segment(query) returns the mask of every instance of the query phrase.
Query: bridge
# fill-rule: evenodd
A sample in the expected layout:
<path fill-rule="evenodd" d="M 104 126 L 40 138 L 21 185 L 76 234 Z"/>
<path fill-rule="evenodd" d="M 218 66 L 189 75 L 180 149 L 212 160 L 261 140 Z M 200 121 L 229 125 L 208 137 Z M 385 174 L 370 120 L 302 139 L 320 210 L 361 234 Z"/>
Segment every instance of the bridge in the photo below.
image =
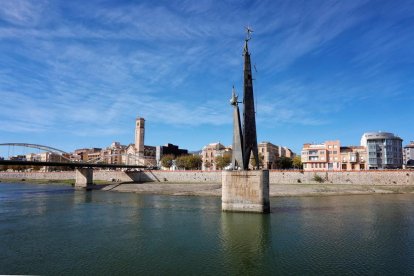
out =
<path fill-rule="evenodd" d="M 135 156 L 123 154 L 113 154 L 93 159 L 86 162 L 80 162 L 72 160 L 68 157 L 70 154 L 62 150 L 47 146 L 35 144 L 21 143 L 0 143 L 0 146 L 14 147 L 14 146 L 38 149 L 47 152 L 58 155 L 61 161 L 57 161 L 17 160 L 0 160 L 0 165 L 7 166 L 34 166 L 57 167 L 65 167 L 75 169 L 76 173 L 75 188 L 89 188 L 93 183 L 93 168 L 110 168 L 117 169 L 115 168 L 136 169 L 153 169 L 153 167 L 144 166 L 144 165 L 102 163 L 102 158 L 116 156 L 128 156 L 127 162 L 131 158 L 138 160 Z"/>

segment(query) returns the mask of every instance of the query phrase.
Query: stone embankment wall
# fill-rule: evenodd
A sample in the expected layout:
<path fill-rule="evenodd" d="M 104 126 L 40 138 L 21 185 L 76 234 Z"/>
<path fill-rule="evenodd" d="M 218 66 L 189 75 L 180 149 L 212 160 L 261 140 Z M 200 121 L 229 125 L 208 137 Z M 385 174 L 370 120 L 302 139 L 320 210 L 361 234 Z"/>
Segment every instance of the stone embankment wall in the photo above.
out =
<path fill-rule="evenodd" d="M 378 185 L 414 185 L 414 170 L 366 171 L 341 171 L 327 172 L 323 171 L 319 172 L 283 171 L 276 171 L 272 170 L 269 174 L 269 180 L 270 184 L 317 184 L 321 183 L 328 184 Z M 111 171 L 94 171 L 93 176 L 94 180 L 103 180 L 107 181 L 112 180 L 126 182 L 134 181 L 135 182 L 159 182 L 182 183 L 221 183 L 221 171 L 161 171 L 156 170 L 152 171 L 137 171 L 133 172 Z M 0 179 L 47 179 L 56 180 L 75 179 L 75 171 L 68 172 L 0 172 Z"/>

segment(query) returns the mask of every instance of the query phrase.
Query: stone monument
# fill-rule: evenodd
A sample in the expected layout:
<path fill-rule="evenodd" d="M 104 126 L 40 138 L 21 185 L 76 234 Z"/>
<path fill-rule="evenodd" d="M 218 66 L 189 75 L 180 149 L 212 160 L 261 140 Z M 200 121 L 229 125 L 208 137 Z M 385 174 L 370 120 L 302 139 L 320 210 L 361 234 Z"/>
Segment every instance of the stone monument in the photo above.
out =
<path fill-rule="evenodd" d="M 269 174 L 268 170 L 259 170 L 259 163 L 256 128 L 253 88 L 253 82 L 250 55 L 248 48 L 248 43 L 251 38 L 252 29 L 248 28 L 243 52 L 244 60 L 244 76 L 243 99 L 243 124 L 241 123 L 238 98 L 233 86 L 232 97 L 230 102 L 233 107 L 233 127 L 232 162 L 230 171 L 223 171 L 222 176 L 222 211 L 270 213 L 269 190 Z M 252 152 L 256 165 L 254 170 L 249 170 L 250 159 Z"/>

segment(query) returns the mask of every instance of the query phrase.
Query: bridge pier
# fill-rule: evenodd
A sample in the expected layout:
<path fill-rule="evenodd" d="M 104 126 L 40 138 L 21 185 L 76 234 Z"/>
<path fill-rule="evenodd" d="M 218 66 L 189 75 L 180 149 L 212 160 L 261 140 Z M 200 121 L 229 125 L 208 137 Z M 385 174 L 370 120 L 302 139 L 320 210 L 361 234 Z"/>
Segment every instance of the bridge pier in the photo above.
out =
<path fill-rule="evenodd" d="M 75 188 L 84 189 L 88 189 L 93 183 L 93 169 L 91 168 L 76 168 L 76 171 Z"/>

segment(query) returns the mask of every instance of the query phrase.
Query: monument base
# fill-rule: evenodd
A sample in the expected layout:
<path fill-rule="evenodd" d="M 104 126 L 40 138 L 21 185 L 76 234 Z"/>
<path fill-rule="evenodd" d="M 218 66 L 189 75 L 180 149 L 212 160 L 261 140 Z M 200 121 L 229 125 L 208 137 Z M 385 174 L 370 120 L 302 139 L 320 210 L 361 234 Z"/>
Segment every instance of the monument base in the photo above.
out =
<path fill-rule="evenodd" d="M 260 170 L 254 171 L 222 171 L 222 211 L 237 212 L 245 212 L 266 213 L 270 213 L 269 188 L 269 170 Z"/>

